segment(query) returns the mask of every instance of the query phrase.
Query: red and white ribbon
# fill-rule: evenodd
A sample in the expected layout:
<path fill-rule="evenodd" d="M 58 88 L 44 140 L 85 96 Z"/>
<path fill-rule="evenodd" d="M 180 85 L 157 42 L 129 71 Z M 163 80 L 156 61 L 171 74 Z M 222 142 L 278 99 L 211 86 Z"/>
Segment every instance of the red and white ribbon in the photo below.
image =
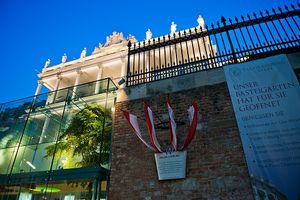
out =
<path fill-rule="evenodd" d="M 138 124 L 137 117 L 138 116 L 133 115 L 128 112 L 124 111 L 125 118 L 126 118 L 131 127 L 134 131 L 134 132 L 137 136 L 142 142 L 144 144 L 151 150 L 153 151 L 157 151 L 153 147 L 144 140 L 141 134 L 141 132 Z"/>
<path fill-rule="evenodd" d="M 153 115 L 152 111 L 146 102 L 145 104 L 144 102 L 144 110 L 147 124 L 149 137 L 150 137 L 150 142 L 152 146 L 156 149 L 156 152 L 162 152 L 161 147 L 157 139 L 155 130 L 154 125 Z"/>
<path fill-rule="evenodd" d="M 175 151 L 177 151 L 177 145 L 176 128 L 176 123 L 174 119 L 174 114 L 173 110 L 171 106 L 169 96 L 167 100 L 167 106 L 169 115 L 170 123 L 169 121 L 170 127 L 170 137 L 171 143 Z"/>
<path fill-rule="evenodd" d="M 183 150 L 188 147 L 189 143 L 190 144 L 194 137 L 196 132 L 198 113 L 198 108 L 197 103 L 195 100 L 188 110 L 189 124 L 190 126 L 185 140 L 183 146 L 179 149 L 177 149 L 176 123 L 174 119 L 174 113 L 170 103 L 170 101 L 168 97 L 167 104 L 170 121 L 170 133 L 171 143 L 175 151 L 179 150 Z M 144 110 L 147 124 L 148 132 L 150 139 L 150 144 L 147 143 L 143 138 L 138 124 L 137 117 L 138 116 L 133 115 L 128 112 L 124 111 L 124 113 L 125 117 L 137 136 L 142 142 L 144 144 L 151 150 L 155 152 L 162 152 L 161 146 L 160 145 L 157 139 L 155 130 L 154 125 L 153 115 L 152 111 L 146 102 L 144 105 Z"/>
<path fill-rule="evenodd" d="M 193 139 L 195 135 L 196 131 L 197 124 L 198 110 L 197 102 L 195 101 L 194 100 L 192 107 L 191 105 L 189 109 L 188 108 L 188 112 L 190 124 L 189 130 L 183 145 L 181 149 L 179 150 L 184 150 L 190 143 Z"/>

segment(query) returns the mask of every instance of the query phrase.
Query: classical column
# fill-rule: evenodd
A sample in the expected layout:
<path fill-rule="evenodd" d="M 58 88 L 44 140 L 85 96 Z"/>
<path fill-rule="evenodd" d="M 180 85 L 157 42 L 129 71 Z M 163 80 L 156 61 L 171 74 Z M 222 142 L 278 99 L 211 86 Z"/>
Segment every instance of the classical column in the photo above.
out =
<path fill-rule="evenodd" d="M 121 78 L 124 78 L 124 80 L 127 75 L 126 72 L 127 74 L 127 61 L 126 57 L 121 57 L 122 64 L 121 65 Z M 126 84 L 123 84 L 119 86 L 122 88 L 124 88 Z"/>
<path fill-rule="evenodd" d="M 150 70 L 149 56 L 148 52 L 146 52 L 148 53 L 144 52 L 145 56 L 145 62 L 144 60 L 145 64 L 145 71 L 146 69 L 145 73 L 147 70 L 147 74 L 146 72 L 143 78 L 144 79 L 143 82 L 148 82 L 150 79 L 150 73 L 149 73 L 151 69 Z"/>
<path fill-rule="evenodd" d="M 103 70 L 102 66 L 98 66 L 98 71 L 96 81 L 94 94 L 98 94 L 99 92 L 100 87 L 101 85 L 101 81 L 98 80 L 101 80 L 102 76 Z"/>
<path fill-rule="evenodd" d="M 75 82 L 72 93 L 72 99 L 76 97 L 77 87 L 80 81 L 81 76 L 82 72 L 81 69 L 77 69 L 76 72 L 77 73 L 76 77 Z"/>
<path fill-rule="evenodd" d="M 35 104 L 37 100 L 37 97 L 39 94 L 43 85 L 43 81 L 42 80 L 38 80 L 38 85 L 35 92 L 33 101 L 34 103 Z"/>
<path fill-rule="evenodd" d="M 54 89 L 54 93 L 52 101 L 52 103 L 54 103 L 56 98 L 60 83 L 62 79 L 62 76 L 59 74 L 57 74 L 57 79 L 56 84 Z"/>
<path fill-rule="evenodd" d="M 50 117 L 46 115 L 45 116 L 45 120 L 41 134 L 39 140 L 39 144 L 42 143 L 45 137 L 45 134 L 48 128 L 50 121 Z"/>
<path fill-rule="evenodd" d="M 39 94 L 40 92 L 44 82 L 42 80 L 38 80 L 38 85 L 36 89 L 36 91 L 34 96 L 40 95 Z"/>

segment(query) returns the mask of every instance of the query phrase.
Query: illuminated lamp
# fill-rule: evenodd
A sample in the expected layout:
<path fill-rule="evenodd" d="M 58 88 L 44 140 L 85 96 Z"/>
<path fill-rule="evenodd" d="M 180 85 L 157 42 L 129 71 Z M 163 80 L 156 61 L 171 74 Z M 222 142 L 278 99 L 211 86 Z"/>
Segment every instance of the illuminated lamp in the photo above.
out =
<path fill-rule="evenodd" d="M 34 188 L 29 189 L 34 192 L 48 192 L 53 193 L 62 191 L 58 188 L 54 187 L 39 186 L 37 186 Z"/>

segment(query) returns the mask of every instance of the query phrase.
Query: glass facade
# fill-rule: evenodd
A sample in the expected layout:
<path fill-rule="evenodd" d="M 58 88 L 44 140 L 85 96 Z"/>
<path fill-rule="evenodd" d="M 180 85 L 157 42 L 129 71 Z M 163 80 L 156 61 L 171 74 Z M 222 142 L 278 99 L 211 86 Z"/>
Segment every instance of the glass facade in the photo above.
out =
<path fill-rule="evenodd" d="M 111 109 L 113 107 L 116 95 L 116 86 L 109 78 L 98 81 L 47 93 L 36 96 L 2 104 L 0 106 L 0 199 L 106 199 L 107 184 L 110 165 L 110 156 Z M 66 135 L 69 126 L 72 122 L 72 120 L 78 113 L 87 108 L 87 105 L 97 106 L 108 114 L 102 116 L 99 120 L 100 121 L 95 133 L 87 141 L 91 149 L 78 149 L 79 144 L 84 140 L 78 136 Z M 93 137 L 98 138 L 95 142 Z"/>

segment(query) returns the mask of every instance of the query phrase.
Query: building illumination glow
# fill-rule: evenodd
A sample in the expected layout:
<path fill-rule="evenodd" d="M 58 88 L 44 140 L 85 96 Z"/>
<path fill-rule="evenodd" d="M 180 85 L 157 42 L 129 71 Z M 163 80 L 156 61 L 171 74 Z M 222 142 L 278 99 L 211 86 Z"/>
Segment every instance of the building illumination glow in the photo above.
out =
<path fill-rule="evenodd" d="M 31 162 L 27 161 L 26 162 L 32 169 L 36 169 L 36 168 Z"/>

